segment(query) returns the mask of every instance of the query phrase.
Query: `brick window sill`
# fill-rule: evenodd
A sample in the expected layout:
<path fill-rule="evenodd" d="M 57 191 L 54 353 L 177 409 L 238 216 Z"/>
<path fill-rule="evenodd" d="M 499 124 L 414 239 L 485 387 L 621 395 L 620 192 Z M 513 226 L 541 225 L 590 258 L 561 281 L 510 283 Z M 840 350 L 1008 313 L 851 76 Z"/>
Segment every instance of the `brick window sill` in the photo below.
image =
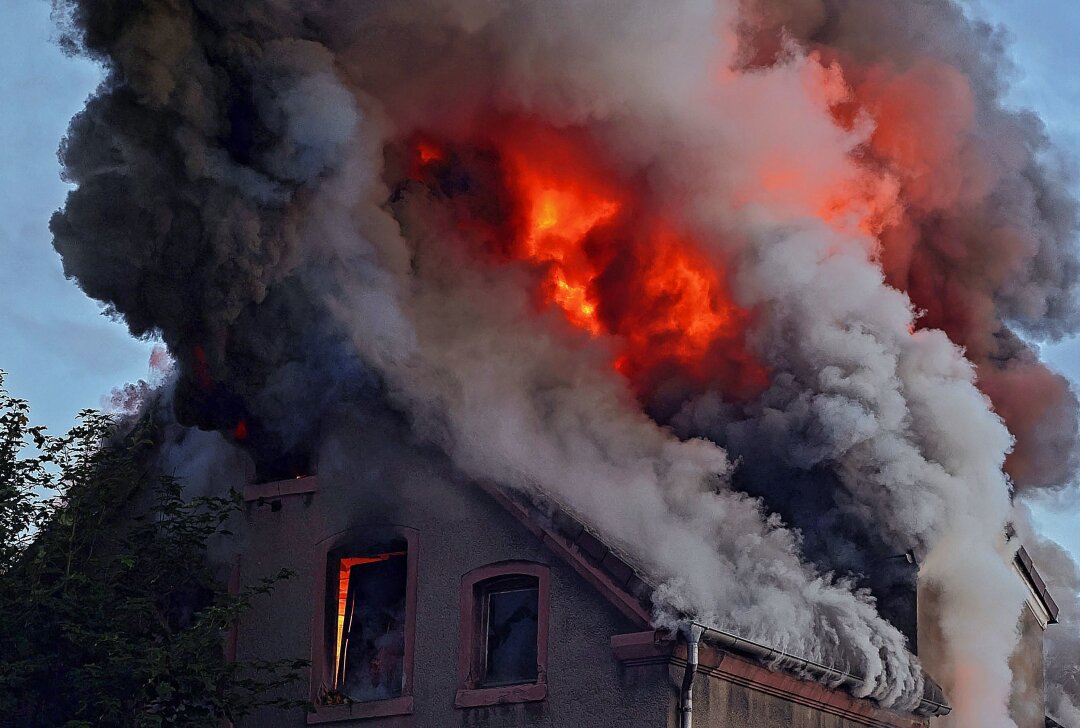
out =
<path fill-rule="evenodd" d="M 243 492 L 243 497 L 246 502 L 277 499 L 285 496 L 318 493 L 318 479 L 316 474 L 297 478 L 245 485 Z"/>
<path fill-rule="evenodd" d="M 461 689 L 457 691 L 455 698 L 455 708 L 466 708 L 507 704 L 543 701 L 547 696 L 547 686 L 544 682 L 535 684 L 515 685 L 489 688 Z"/>
<path fill-rule="evenodd" d="M 413 713 L 413 696 L 404 696 L 399 698 L 342 705 L 324 706 L 318 706 L 315 713 L 308 713 L 306 724 L 310 725 L 371 718 L 409 715 Z"/>

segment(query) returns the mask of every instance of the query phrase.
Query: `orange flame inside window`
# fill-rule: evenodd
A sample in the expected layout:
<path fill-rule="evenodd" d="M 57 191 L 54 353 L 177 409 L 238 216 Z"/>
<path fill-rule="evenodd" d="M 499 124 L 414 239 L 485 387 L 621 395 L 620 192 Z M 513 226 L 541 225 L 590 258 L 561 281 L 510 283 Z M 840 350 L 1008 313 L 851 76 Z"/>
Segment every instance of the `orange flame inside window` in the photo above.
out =
<path fill-rule="evenodd" d="M 345 629 L 345 619 L 351 568 L 358 565 L 369 564 L 386 561 L 392 558 L 406 556 L 406 551 L 396 551 L 383 553 L 370 556 L 341 558 L 339 562 L 336 633 L 334 656 L 335 686 L 341 676 L 335 675 L 340 658 Z"/>

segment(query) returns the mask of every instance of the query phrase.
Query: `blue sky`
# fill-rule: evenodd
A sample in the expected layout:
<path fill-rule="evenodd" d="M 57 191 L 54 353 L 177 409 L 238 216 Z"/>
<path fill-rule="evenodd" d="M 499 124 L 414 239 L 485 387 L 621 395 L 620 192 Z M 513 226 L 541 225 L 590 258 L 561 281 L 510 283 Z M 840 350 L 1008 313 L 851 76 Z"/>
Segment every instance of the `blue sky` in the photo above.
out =
<path fill-rule="evenodd" d="M 0 349 L 0 367 L 6 371 L 8 390 L 31 401 L 36 420 L 59 432 L 71 425 L 79 408 L 102 406 L 102 399 L 112 388 L 147 376 L 150 344 L 132 339 L 124 326 L 101 315 L 101 307 L 63 277 L 60 260 L 52 249 L 48 218 L 62 203 L 67 187 L 60 179 L 56 151 L 71 116 L 80 109 L 102 74 L 93 63 L 65 57 L 56 45 L 47 0 L 1 0 L 0 7 L 0 191 Z"/>
<path fill-rule="evenodd" d="M 66 57 L 55 44 L 48 0 L 2 0 L 0 7 L 0 153 L 0 333 L 0 366 L 6 370 L 8 390 L 31 401 L 37 421 L 59 432 L 71 425 L 79 408 L 100 407 L 112 388 L 148 376 L 151 342 L 132 340 L 123 325 L 102 315 L 101 308 L 63 277 L 60 261 L 52 249 L 47 224 L 52 211 L 61 205 L 67 186 L 59 179 L 56 149 L 71 116 L 79 110 L 101 76 L 94 63 Z M 1010 99 L 1016 104 L 1035 108 L 1045 119 L 1052 134 L 1080 159 L 1080 75 L 1071 70 L 1080 67 L 1080 50 L 1074 38 L 1080 27 L 1080 4 L 1072 0 L 972 0 L 967 4 L 977 13 L 1008 27 L 1017 68 Z M 1080 505 L 1049 502 L 1036 513 L 1041 524 L 1049 534 L 1080 555 L 1080 529 L 1075 528 Z M 1044 356 L 1059 370 L 1080 383 L 1080 339 L 1044 347 Z"/>

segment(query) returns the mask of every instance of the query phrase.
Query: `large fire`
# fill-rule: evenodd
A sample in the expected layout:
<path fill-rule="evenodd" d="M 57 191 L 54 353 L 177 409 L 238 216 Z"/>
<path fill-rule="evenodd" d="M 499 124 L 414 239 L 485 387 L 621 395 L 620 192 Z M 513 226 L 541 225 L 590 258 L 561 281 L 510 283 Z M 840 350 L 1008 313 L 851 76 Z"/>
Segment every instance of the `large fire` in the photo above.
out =
<path fill-rule="evenodd" d="M 709 256 L 695 238 L 649 208 L 637 182 L 625 180 L 603 165 L 597 148 L 576 133 L 512 121 L 466 146 L 424 140 L 413 142 L 411 168 L 414 177 L 451 198 L 470 197 L 460 189 L 476 192 L 474 199 L 499 199 L 507 209 L 501 212 L 499 225 L 486 225 L 481 203 L 456 205 L 462 230 L 484 229 L 487 247 L 499 262 L 523 262 L 538 272 L 537 292 L 541 305 L 560 308 L 568 322 L 592 336 L 615 335 L 618 353 L 611 365 L 631 380 L 640 395 L 650 395 L 660 380 L 675 376 L 695 386 L 718 386 L 732 397 L 751 397 L 767 384 L 766 370 L 748 352 L 744 338 L 751 315 L 733 302 L 720 261 Z M 474 189 L 477 180 L 497 179 L 498 191 Z M 496 165 L 497 171 L 475 169 L 481 165 Z"/>

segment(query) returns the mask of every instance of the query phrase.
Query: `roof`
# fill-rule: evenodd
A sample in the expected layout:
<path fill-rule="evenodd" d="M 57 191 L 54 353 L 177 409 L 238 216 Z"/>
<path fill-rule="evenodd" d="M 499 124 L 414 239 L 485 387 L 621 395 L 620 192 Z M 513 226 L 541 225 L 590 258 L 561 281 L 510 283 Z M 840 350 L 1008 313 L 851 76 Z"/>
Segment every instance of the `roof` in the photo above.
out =
<path fill-rule="evenodd" d="M 652 597 L 657 585 L 655 579 L 622 548 L 611 539 L 598 533 L 568 507 L 547 495 L 535 492 L 527 494 L 490 483 L 480 483 L 481 488 L 505 508 L 627 616 L 643 628 L 651 629 Z M 726 651 L 731 651 L 769 665 L 792 666 L 792 672 L 799 675 L 812 674 L 826 678 L 830 684 L 861 682 L 860 678 L 845 673 L 847 681 L 837 679 L 838 671 L 714 629 L 706 628 L 702 639 Z M 940 687 L 924 672 L 924 692 L 921 702 L 912 713 L 919 715 L 945 715 L 951 710 Z"/>

